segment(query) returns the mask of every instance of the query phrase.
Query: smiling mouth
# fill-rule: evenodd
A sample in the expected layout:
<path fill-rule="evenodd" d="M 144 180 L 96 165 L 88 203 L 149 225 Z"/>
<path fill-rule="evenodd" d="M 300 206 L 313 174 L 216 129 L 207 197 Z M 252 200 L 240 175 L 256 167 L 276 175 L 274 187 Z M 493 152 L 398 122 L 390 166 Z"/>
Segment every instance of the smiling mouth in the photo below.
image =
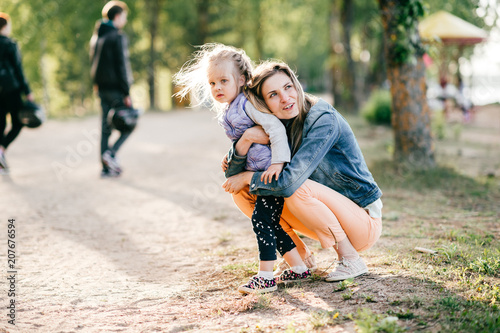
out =
<path fill-rule="evenodd" d="M 292 104 L 289 104 L 282 109 L 284 110 L 290 110 L 294 105 L 294 103 L 290 103 Z"/>

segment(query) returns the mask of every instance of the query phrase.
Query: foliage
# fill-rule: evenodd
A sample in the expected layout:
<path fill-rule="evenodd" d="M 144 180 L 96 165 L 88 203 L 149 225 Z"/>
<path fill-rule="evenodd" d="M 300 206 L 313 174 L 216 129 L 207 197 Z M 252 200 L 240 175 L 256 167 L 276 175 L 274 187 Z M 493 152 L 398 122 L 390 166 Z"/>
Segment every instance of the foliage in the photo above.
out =
<path fill-rule="evenodd" d="M 423 55 L 424 51 L 417 29 L 419 19 L 424 16 L 424 7 L 421 0 L 406 0 L 408 1 L 399 2 L 392 8 L 395 12 L 390 14 L 393 19 L 389 21 L 388 31 L 392 31 L 390 37 L 386 40 L 387 44 L 387 51 L 390 56 L 390 63 L 392 66 L 409 62 L 416 63 L 416 58 Z"/>
<path fill-rule="evenodd" d="M 130 10 L 125 32 L 129 35 L 132 67 L 137 87 L 144 87 L 151 67 L 158 76 L 160 70 L 167 69 L 170 75 L 178 70 L 198 45 L 207 42 L 220 42 L 243 48 L 257 62 L 261 59 L 278 58 L 288 62 L 299 73 L 299 78 L 310 92 L 322 92 L 329 88 L 334 75 L 340 74 L 337 79 L 342 93 L 346 95 L 352 93 L 345 83 L 347 72 L 343 49 L 350 47 L 361 87 L 356 90 L 370 92 L 363 87 L 383 82 L 385 78 L 384 72 L 382 29 L 377 1 L 355 1 L 350 40 L 344 40 L 341 33 L 343 27 L 339 24 L 331 25 L 332 14 L 339 14 L 340 2 L 325 0 L 288 1 L 282 0 L 220 0 L 206 1 L 126 0 Z M 0 0 L 0 8 L 11 15 L 13 22 L 13 37 L 18 40 L 22 53 L 25 72 L 38 100 L 42 99 L 51 115 L 80 115 L 95 109 L 89 73 L 88 45 L 95 22 L 100 19 L 102 7 L 106 0 L 88 2 L 72 0 Z M 474 9 L 478 7 L 478 1 L 462 2 L 458 0 L 440 0 L 429 3 L 429 8 L 433 11 L 444 8 L 479 26 L 485 26 L 486 15 L 480 18 Z M 404 28 L 411 24 L 422 11 L 421 1 L 411 0 L 409 8 L 402 12 L 397 47 L 401 60 L 411 47 L 417 47 L 412 36 L 407 36 Z M 154 18 L 158 19 L 158 32 L 155 38 L 156 49 L 150 52 L 150 23 Z M 338 55 L 332 52 L 333 44 L 341 47 Z M 153 2 L 158 3 L 160 10 L 151 12 Z M 165 90 L 159 93 L 164 95 L 169 93 Z M 156 84 L 163 79 L 158 77 Z M 365 58 L 361 60 L 362 52 Z"/>
<path fill-rule="evenodd" d="M 380 332 L 395 333 L 403 332 L 406 331 L 397 324 L 399 318 L 391 316 L 386 316 L 372 313 L 369 309 L 362 308 L 358 310 L 356 318 L 354 321 L 356 324 L 357 332 L 364 333 Z"/>
<path fill-rule="evenodd" d="M 370 123 L 374 124 L 391 126 L 391 96 L 390 91 L 383 89 L 379 89 L 374 91 L 373 91 L 369 99 L 364 106 L 361 111 L 362 116 Z"/>

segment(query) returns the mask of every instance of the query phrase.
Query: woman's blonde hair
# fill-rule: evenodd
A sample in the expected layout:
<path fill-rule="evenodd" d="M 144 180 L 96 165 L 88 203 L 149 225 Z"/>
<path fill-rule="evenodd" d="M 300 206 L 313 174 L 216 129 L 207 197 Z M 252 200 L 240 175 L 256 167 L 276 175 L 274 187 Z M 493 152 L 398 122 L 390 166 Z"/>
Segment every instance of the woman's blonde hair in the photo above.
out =
<path fill-rule="evenodd" d="M 208 80 L 208 73 L 210 66 L 225 61 L 229 61 L 234 64 L 235 72 L 238 76 L 243 75 L 245 79 L 245 85 L 251 78 L 253 65 L 250 59 L 243 50 L 222 44 L 216 43 L 209 43 L 201 46 L 199 51 L 195 52 L 193 58 L 184 64 L 180 71 L 174 75 L 174 83 L 183 88 L 174 95 L 183 99 L 187 96 L 192 98 L 195 106 L 202 105 L 206 105 L 220 113 L 222 104 L 215 102 L 211 95 L 210 86 Z"/>
<path fill-rule="evenodd" d="M 271 113 L 263 97 L 262 91 L 262 87 L 266 80 L 278 73 L 282 73 L 288 76 L 297 92 L 297 105 L 299 109 L 299 113 L 292 123 L 291 131 L 292 153 L 296 152 L 300 146 L 302 139 L 303 126 L 308 112 L 312 106 L 316 103 L 317 99 L 310 95 L 305 93 L 296 75 L 286 63 L 275 60 L 263 62 L 255 68 L 252 79 L 248 84 L 248 88 L 245 92 L 247 99 L 261 112 Z"/>

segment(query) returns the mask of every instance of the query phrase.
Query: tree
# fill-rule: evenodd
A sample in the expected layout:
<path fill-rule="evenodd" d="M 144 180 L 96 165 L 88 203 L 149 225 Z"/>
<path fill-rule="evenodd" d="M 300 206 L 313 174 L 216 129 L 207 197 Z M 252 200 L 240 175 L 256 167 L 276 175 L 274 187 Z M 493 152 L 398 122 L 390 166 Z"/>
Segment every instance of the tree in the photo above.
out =
<path fill-rule="evenodd" d="M 392 105 L 392 124 L 394 129 L 395 141 L 394 159 L 399 166 L 408 166 L 414 169 L 427 169 L 435 166 L 433 142 L 431 132 L 431 115 L 426 100 L 425 66 L 422 57 L 424 52 L 418 32 L 418 19 L 423 16 L 424 12 L 421 0 L 379 0 L 385 36 L 388 79 L 391 85 Z"/>

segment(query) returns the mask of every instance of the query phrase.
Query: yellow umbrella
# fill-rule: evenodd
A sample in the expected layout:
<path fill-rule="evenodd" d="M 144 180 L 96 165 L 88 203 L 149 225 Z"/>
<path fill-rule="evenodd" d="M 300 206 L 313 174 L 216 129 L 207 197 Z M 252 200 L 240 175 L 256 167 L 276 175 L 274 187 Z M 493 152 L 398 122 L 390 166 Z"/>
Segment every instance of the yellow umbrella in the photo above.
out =
<path fill-rule="evenodd" d="M 419 32 L 422 39 L 432 40 L 438 37 L 445 44 L 458 44 L 462 45 L 471 44 L 476 44 L 482 42 L 487 39 L 487 35 L 486 31 L 462 19 L 444 11 L 439 11 L 427 17 L 419 23 Z"/>

